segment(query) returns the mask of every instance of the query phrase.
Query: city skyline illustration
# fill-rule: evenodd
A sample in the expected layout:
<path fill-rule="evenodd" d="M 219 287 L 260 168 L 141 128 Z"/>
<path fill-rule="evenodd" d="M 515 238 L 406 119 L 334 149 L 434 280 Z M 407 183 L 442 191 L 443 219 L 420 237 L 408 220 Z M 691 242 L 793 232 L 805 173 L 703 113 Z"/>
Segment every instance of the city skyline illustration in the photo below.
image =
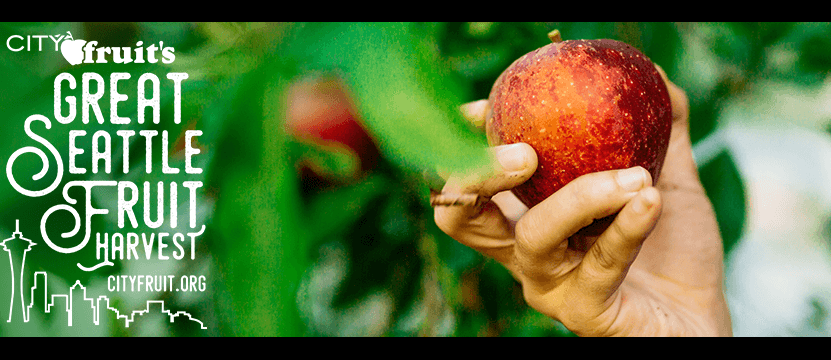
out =
<path fill-rule="evenodd" d="M 23 236 L 19 229 L 19 220 L 16 220 L 16 228 L 12 236 L 0 242 L 0 249 L 8 253 L 11 283 L 10 299 L 8 312 L 7 323 L 18 321 L 28 323 L 30 319 L 30 313 L 35 305 L 47 314 L 59 311 L 67 311 L 67 326 L 71 327 L 75 324 L 87 324 L 91 323 L 97 326 L 101 324 L 102 316 L 110 315 L 108 311 L 114 314 L 114 318 L 126 328 L 135 323 L 143 316 L 147 315 L 160 314 L 166 316 L 169 323 L 177 321 L 188 321 L 198 324 L 201 330 L 207 329 L 203 322 L 184 311 L 173 311 L 166 309 L 164 300 L 146 300 L 145 308 L 123 313 L 111 304 L 111 299 L 104 295 L 93 297 L 88 296 L 86 287 L 78 280 L 70 287 L 67 294 L 49 294 L 48 287 L 48 274 L 44 271 L 36 271 L 33 276 L 34 280 L 30 289 L 24 289 L 25 260 L 27 253 L 39 244 Z M 28 292 L 29 302 L 24 298 Z M 0 319 L 4 318 L 0 312 Z"/>

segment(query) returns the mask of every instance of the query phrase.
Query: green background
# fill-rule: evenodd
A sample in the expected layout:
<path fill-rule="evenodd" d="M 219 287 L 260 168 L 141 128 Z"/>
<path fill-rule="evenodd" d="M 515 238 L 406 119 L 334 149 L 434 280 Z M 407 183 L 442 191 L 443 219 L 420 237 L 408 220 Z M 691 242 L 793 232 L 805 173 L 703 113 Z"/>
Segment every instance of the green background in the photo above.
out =
<path fill-rule="evenodd" d="M 97 72 L 106 80 L 113 71 L 133 74 L 119 86 L 131 99 L 119 106 L 119 115 L 135 117 L 135 85 L 140 74 L 151 72 L 162 78 L 162 121 L 158 124 L 53 124 L 52 131 L 36 130 L 67 156 L 68 130 L 109 131 L 118 149 L 116 130 L 166 129 L 174 138 L 190 127 L 203 131 L 202 175 L 163 175 L 158 169 L 147 175 L 138 162 L 129 175 L 65 174 L 64 181 L 113 179 L 140 182 L 201 180 L 205 185 L 198 194 L 199 218 L 208 228 L 197 244 L 197 260 L 159 262 L 122 261 L 92 273 L 79 271 L 75 263 L 95 264 L 94 242 L 78 254 L 58 254 L 41 244 L 26 259 L 27 278 L 37 271 L 48 271 L 55 292 L 61 292 L 77 280 L 112 298 L 122 311 L 134 311 L 151 299 L 165 300 L 167 309 L 187 311 L 207 324 L 207 331 L 151 317 L 129 328 L 111 320 L 98 326 L 65 326 L 63 314 L 41 314 L 25 324 L 0 322 L 2 336 L 572 336 L 563 326 L 526 306 L 517 283 L 503 267 L 446 237 L 433 223 L 428 191 L 439 188 L 435 168 L 472 171 L 487 163 L 484 135 L 466 122 L 455 109 L 464 102 L 486 98 L 496 77 L 516 58 L 549 42 L 546 33 L 558 28 L 564 39 L 614 38 L 635 46 L 664 68 L 670 78 L 688 93 L 691 107 L 691 133 L 703 182 L 716 211 L 728 260 L 748 231 L 747 182 L 729 149 L 714 135 L 730 125 L 725 112 L 748 123 L 802 128 L 829 138 L 828 106 L 783 119 L 759 116 L 753 106 L 731 106 L 757 95 L 759 87 L 800 99 L 822 96 L 831 63 L 831 24 L 820 23 L 312 23 L 290 24 L 224 23 L 0 23 L 0 40 L 13 35 L 65 34 L 70 30 L 75 39 L 97 40 L 100 47 L 158 43 L 175 47 L 176 61 L 171 64 L 84 64 L 72 67 L 45 41 L 46 50 L 13 52 L 0 47 L 0 119 L 4 130 L 0 137 L 0 158 L 7 159 L 16 149 L 36 144 L 23 133 L 23 121 L 32 113 L 52 117 L 54 78 L 63 71 L 73 74 L 79 83 L 83 72 Z M 351 90 L 364 124 L 382 152 L 379 164 L 367 173 L 357 173 L 355 156 L 292 138 L 284 129 L 284 93 L 289 85 L 314 73 L 338 74 Z M 0 185 L 0 238 L 11 236 L 17 218 L 24 236 L 40 243 L 39 218 L 48 208 L 63 202 L 59 190 L 41 198 L 26 198 L 4 181 Z M 205 293 L 108 294 L 105 276 L 144 273 L 207 275 Z M 781 335 L 829 335 L 829 297 L 810 297 L 782 306 L 808 309 L 788 326 L 769 323 Z M 182 124 L 172 123 L 172 88 L 163 74 L 186 71 L 190 77 L 183 82 Z M 330 179 L 326 184 L 310 183 L 297 171 L 300 163 L 313 164 Z M 41 163 L 33 155 L 14 167 L 20 180 L 40 170 Z M 825 249 L 830 233 L 827 218 L 816 248 L 805 248 L 831 264 Z M 11 284 L 0 272 L 0 318 L 5 318 Z M 97 217 L 92 232 L 118 231 L 113 217 Z M 114 208 L 114 194 L 101 191 L 93 198 L 98 207 Z M 70 218 L 56 221 L 53 238 L 72 227 Z M 132 155 L 142 160 L 143 142 L 134 142 Z M 187 202 L 185 188 L 179 187 L 179 204 Z M 734 323 L 742 324 L 743 311 L 734 311 Z M 89 168 L 89 149 L 78 160 Z M 101 101 L 105 118 L 109 113 L 109 101 Z M 813 285 L 827 290 L 831 283 Z"/>

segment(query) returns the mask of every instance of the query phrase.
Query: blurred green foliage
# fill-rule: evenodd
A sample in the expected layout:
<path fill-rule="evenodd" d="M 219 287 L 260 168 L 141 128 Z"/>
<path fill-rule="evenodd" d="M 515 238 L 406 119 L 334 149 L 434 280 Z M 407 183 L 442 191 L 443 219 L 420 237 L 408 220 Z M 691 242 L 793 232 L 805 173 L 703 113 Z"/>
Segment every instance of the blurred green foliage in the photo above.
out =
<path fill-rule="evenodd" d="M 188 126 L 204 131 L 200 141 L 206 148 L 200 203 L 206 218 L 207 230 L 199 247 L 201 262 L 179 269 L 210 268 L 209 291 L 195 300 L 162 293 L 174 308 L 186 308 L 210 325 L 204 332 L 172 327 L 162 334 L 204 336 L 572 336 L 562 325 L 526 307 L 516 280 L 500 265 L 453 241 L 435 226 L 428 200 L 429 189 L 440 186 L 435 170 L 480 171 L 489 163 L 484 135 L 466 122 L 456 110 L 461 103 L 486 98 L 495 79 L 513 60 L 549 42 L 546 33 L 558 28 L 565 39 L 614 38 L 634 45 L 667 71 L 669 77 L 688 93 L 691 105 L 691 136 L 697 144 L 719 128 L 718 115 L 726 99 L 742 95 L 749 83 L 770 78 L 818 87 L 831 69 L 829 23 L 459 23 L 318 23 L 284 24 L 212 23 L 132 23 L 110 24 L 20 23 L 0 25 L 0 38 L 20 34 L 77 32 L 76 38 L 98 39 L 102 46 L 132 46 L 138 39 L 150 44 L 161 40 L 176 48 L 177 61 L 172 64 L 125 65 L 85 64 L 75 67 L 61 66 L 58 53 L 1 52 L 0 106 L 5 130 L 0 150 L 4 158 L 30 141 L 22 133 L 22 121 L 32 113 L 51 114 L 53 77 L 66 70 L 76 75 L 90 71 L 105 75 L 116 71 L 134 74 L 124 87 L 133 88 L 140 73 L 189 72 L 190 78 L 183 83 L 183 124 L 166 121 L 117 127 L 106 124 L 95 127 L 114 133 L 119 129 L 157 129 L 179 134 Z M 353 96 L 362 121 L 381 149 L 382 160 L 377 167 L 355 179 L 355 156 L 295 140 L 284 131 L 285 90 L 294 82 L 320 72 L 340 76 Z M 715 207 L 727 251 L 739 240 L 745 223 L 745 202 L 742 178 L 727 150 L 700 163 L 702 180 Z M 92 246 L 71 256 L 43 251 L 29 259 L 29 270 L 47 270 L 70 281 L 88 281 L 123 271 L 123 264 L 94 273 L 78 272 L 75 262 L 92 263 Z M 5 227 L 20 212 L 39 214 L 60 201 L 58 191 L 39 199 L 25 199 L 6 184 L 0 187 L 0 217 Z M 314 162 L 336 181 L 312 182 L 298 171 L 302 162 Z M 67 135 L 64 130 L 47 133 L 49 140 L 65 153 Z M 172 117 L 171 89 L 163 88 L 163 120 Z M 94 231 L 114 231 L 115 225 L 109 220 L 96 221 Z M 22 174 L 35 173 L 41 164 L 33 162 L 19 169 Z M 34 221 L 23 226 L 23 233 L 38 234 Z M 109 334 L 138 335 L 115 325 Z M 2 326 L 1 334 L 18 334 L 24 331 Z M 160 174 L 142 174 L 142 180 L 159 181 Z M 125 102 L 122 117 L 136 112 Z M 88 152 L 78 159 L 87 166 L 91 161 Z M 94 179 L 93 173 L 71 179 Z M 112 203 L 105 193 L 98 201 Z M 0 285 L 0 299 L 9 290 Z M 130 146 L 141 155 L 141 144 Z M 54 335 L 49 329 L 34 334 Z"/>

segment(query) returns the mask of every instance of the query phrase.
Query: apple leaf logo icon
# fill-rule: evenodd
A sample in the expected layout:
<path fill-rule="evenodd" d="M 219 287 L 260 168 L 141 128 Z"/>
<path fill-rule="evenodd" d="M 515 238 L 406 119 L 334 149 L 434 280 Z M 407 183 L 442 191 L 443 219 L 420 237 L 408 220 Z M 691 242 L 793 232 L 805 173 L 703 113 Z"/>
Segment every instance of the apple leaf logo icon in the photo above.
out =
<path fill-rule="evenodd" d="M 64 39 L 60 46 L 61 53 L 68 62 L 72 65 L 76 65 L 80 64 L 83 60 L 84 56 L 82 48 L 86 43 L 86 41 L 81 39 L 75 40 L 69 31 L 67 31 L 68 35 Z"/>

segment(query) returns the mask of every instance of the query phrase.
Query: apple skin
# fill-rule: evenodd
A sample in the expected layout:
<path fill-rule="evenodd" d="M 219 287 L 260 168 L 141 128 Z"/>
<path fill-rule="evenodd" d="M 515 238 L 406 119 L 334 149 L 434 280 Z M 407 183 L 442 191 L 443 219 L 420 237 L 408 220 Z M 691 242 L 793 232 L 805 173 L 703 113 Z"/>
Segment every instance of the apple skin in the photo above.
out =
<path fill-rule="evenodd" d="M 339 78 L 332 76 L 316 76 L 303 79 L 293 84 L 288 91 L 287 104 L 286 129 L 289 135 L 326 146 L 352 152 L 359 159 L 361 172 L 370 171 L 377 167 L 380 156 L 380 152 L 372 137 L 364 127 L 357 110 L 343 83 Z M 311 175 L 315 169 L 304 169 L 304 176 Z M 318 177 L 325 177 L 325 174 L 312 174 Z"/>
<path fill-rule="evenodd" d="M 539 163 L 537 170 L 530 179 L 512 191 L 528 207 L 536 205 L 577 177 L 589 173 L 640 166 L 650 172 L 654 182 L 658 179 L 668 147 L 672 121 L 671 104 L 667 88 L 655 66 L 648 58 L 632 46 L 613 40 L 571 40 L 552 43 L 530 52 L 517 60 L 498 77 L 490 93 L 486 129 L 490 145 L 497 145 L 526 142 L 537 152 Z"/>

